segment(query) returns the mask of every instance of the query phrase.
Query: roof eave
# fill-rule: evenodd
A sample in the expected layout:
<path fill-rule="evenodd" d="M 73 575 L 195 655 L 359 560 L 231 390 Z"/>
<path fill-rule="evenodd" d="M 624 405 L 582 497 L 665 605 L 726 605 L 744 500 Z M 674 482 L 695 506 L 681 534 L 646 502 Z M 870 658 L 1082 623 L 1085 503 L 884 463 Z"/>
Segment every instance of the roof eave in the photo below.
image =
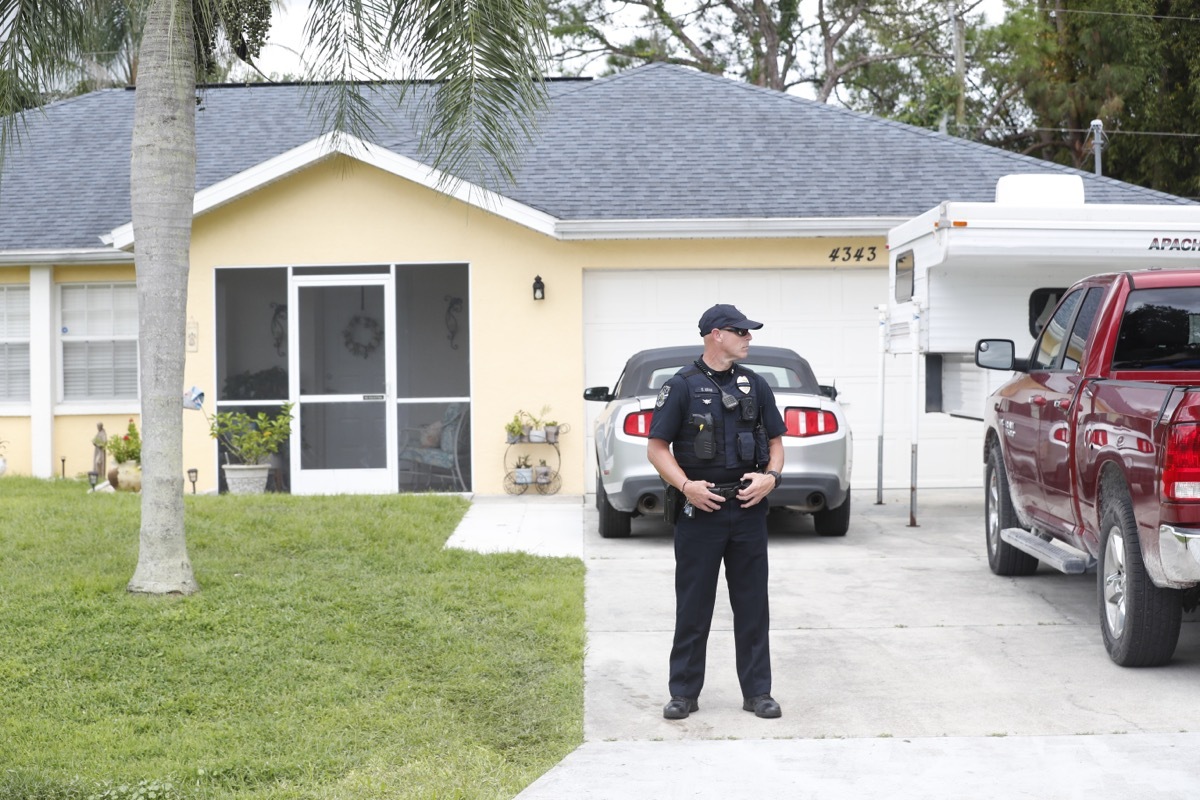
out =
<path fill-rule="evenodd" d="M 788 238 L 885 236 L 891 228 L 906 221 L 908 217 L 822 217 L 818 218 L 735 218 L 568 220 L 559 221 L 555 227 L 555 237 L 565 241 L 588 240 L 670 239 Z"/>
<path fill-rule="evenodd" d="M 427 165 L 347 134 L 328 133 L 197 192 L 192 213 L 197 217 L 337 154 L 348 156 L 390 173 L 548 235 L 552 235 L 556 220 L 551 216 L 478 185 L 455 179 Z M 133 227 L 131 222 L 114 229 L 110 235 L 113 246 L 129 251 L 134 245 Z"/>
<path fill-rule="evenodd" d="M 0 250 L 0 266 L 22 266 L 52 264 L 58 265 L 75 264 L 129 264 L 132 259 L 131 253 L 111 248 L 65 248 L 61 249 L 44 249 Z"/>

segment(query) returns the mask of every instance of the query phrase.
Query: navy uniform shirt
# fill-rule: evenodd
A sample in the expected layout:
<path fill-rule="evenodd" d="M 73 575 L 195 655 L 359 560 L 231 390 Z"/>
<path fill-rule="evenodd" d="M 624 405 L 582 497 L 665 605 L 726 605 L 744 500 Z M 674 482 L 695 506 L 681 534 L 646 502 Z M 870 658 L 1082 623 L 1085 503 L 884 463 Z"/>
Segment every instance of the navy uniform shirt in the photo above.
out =
<path fill-rule="evenodd" d="M 693 368 L 689 366 L 670 378 L 659 392 L 648 436 L 666 441 L 673 444 L 685 434 L 685 425 L 690 419 L 692 401 L 688 389 L 688 381 L 679 374 Z M 709 370 L 719 386 L 726 392 L 735 396 L 742 396 L 736 385 L 738 376 L 748 376 L 754 383 L 753 390 L 761 409 L 761 421 L 765 429 L 768 441 L 784 434 L 786 426 L 777 406 L 772 390 L 761 376 L 746 368 L 735 365 L 724 372 Z M 726 466 L 725 458 L 718 456 L 709 467 L 685 469 L 689 479 L 704 480 L 720 484 L 738 481 L 745 472 L 753 470 L 753 464 L 732 468 Z M 721 414 L 723 423 L 734 423 L 739 417 L 738 410 L 726 411 L 721 404 L 721 394 L 708 378 L 701 376 L 694 379 L 703 391 L 705 383 L 711 388 L 712 402 L 705 405 L 705 410 L 715 415 Z M 722 424 L 722 430 L 728 430 L 728 425 Z M 720 444 L 718 452 L 724 452 Z"/>

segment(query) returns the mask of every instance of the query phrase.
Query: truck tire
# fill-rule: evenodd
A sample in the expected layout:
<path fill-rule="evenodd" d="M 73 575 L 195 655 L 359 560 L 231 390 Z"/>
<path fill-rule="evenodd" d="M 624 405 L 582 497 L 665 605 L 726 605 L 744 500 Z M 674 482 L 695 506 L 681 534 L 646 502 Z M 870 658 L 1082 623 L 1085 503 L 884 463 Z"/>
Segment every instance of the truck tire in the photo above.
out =
<path fill-rule="evenodd" d="M 1182 594 L 1180 590 L 1159 588 L 1153 584 L 1144 566 L 1132 504 L 1127 494 L 1118 491 L 1105 493 L 1101 508 L 1100 555 L 1097 572 L 1099 614 L 1104 643 L 1112 661 L 1124 667 L 1161 666 L 1172 658 L 1180 633 L 1182 613 Z"/>
<path fill-rule="evenodd" d="M 1021 526 L 1012 507 L 1010 490 L 1002 455 L 998 445 L 993 445 L 990 450 L 985 472 L 985 533 L 989 566 L 994 574 L 1002 576 L 1026 576 L 1035 573 L 1039 563 L 1036 557 L 1018 549 L 1001 538 L 1000 533 L 1002 529 Z"/>
<path fill-rule="evenodd" d="M 615 510 L 608 501 L 601 476 L 597 474 L 597 505 L 599 513 L 599 533 L 604 538 L 626 538 L 630 536 L 632 514 Z"/>
<path fill-rule="evenodd" d="M 851 509 L 851 495 L 848 488 L 845 500 L 842 505 L 834 509 L 823 509 L 813 513 L 815 529 L 819 536 L 832 537 L 845 536 L 849 528 Z"/>

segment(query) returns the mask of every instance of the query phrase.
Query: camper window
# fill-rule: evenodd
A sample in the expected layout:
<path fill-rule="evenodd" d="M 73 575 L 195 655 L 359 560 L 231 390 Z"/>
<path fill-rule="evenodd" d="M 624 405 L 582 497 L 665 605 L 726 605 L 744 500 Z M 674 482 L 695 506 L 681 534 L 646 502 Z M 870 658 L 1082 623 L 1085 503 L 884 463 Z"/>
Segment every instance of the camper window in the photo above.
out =
<path fill-rule="evenodd" d="M 1041 332 L 1067 288 L 1040 288 L 1034 290 L 1029 296 L 1029 334 L 1036 339 Z"/>
<path fill-rule="evenodd" d="M 895 301 L 898 303 L 911 301 L 914 293 L 914 260 L 913 251 L 909 250 L 897 255 L 895 273 Z"/>

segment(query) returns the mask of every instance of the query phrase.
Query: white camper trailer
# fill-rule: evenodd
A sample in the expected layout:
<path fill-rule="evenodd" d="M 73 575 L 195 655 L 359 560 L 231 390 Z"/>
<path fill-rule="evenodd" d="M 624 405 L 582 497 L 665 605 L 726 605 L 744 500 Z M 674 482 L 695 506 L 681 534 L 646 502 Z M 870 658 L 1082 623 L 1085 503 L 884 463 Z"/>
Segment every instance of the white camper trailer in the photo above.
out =
<path fill-rule="evenodd" d="M 974 346 L 979 338 L 1011 338 L 1019 354 L 1031 350 L 1035 337 L 1065 289 L 1081 278 L 1098 273 L 1155 267 L 1200 268 L 1200 205 L 1086 204 L 1080 176 L 1060 174 L 1022 174 L 999 179 L 994 203 L 948 201 L 888 231 L 889 297 L 880 310 L 880 409 L 886 408 L 888 354 L 913 354 L 909 363 L 890 367 L 909 368 L 912 384 L 910 524 L 916 525 L 917 458 L 921 412 L 941 412 L 963 418 L 955 428 L 961 441 L 979 441 L 978 455 L 960 447 L 964 470 L 981 463 L 983 434 L 981 420 L 986 399 L 1008 376 L 1004 373 L 974 367 Z M 883 418 L 880 414 L 878 501 L 882 502 Z M 963 428 L 979 424 L 978 438 Z"/>
<path fill-rule="evenodd" d="M 1006 176 L 997 183 L 995 203 L 946 202 L 889 231 L 889 293 L 883 338 L 886 353 L 915 353 L 924 361 L 925 409 L 982 420 L 983 402 L 1007 376 L 973 366 L 975 341 L 984 337 L 1014 339 L 1018 353 L 1030 351 L 1036 334 L 1066 288 L 1080 278 L 1099 273 L 1161 266 L 1200 268 L 1200 205 L 1085 204 L 1082 179 L 1076 175 L 1027 174 Z"/>

